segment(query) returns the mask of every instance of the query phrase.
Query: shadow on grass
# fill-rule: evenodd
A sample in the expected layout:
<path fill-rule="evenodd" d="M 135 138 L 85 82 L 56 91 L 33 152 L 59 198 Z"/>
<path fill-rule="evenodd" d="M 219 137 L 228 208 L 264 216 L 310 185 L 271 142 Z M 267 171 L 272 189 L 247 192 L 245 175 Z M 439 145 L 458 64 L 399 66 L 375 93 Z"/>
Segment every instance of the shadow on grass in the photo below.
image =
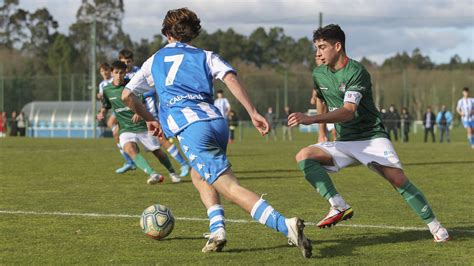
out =
<path fill-rule="evenodd" d="M 243 170 L 233 171 L 234 173 L 239 174 L 249 174 L 266 173 L 272 173 L 291 172 L 301 172 L 302 174 L 302 171 L 298 169 L 265 169 L 263 170 Z"/>
<path fill-rule="evenodd" d="M 280 249 L 289 247 L 288 245 L 277 245 L 279 246 L 264 247 L 260 247 L 244 248 L 240 248 L 224 249 L 223 252 L 228 253 L 237 253 L 250 252 L 254 252 L 263 251 Z M 294 248 L 295 247 L 290 247 L 292 248 Z"/>
<path fill-rule="evenodd" d="M 157 240 L 161 242 L 166 241 L 174 241 L 191 240 L 205 240 L 204 237 L 200 236 L 196 236 L 194 237 L 188 236 L 190 237 L 174 237 L 166 238 L 161 240 Z"/>
<path fill-rule="evenodd" d="M 313 240 L 313 258 L 326 258 L 344 256 L 354 256 L 353 252 L 359 247 L 364 247 L 383 244 L 411 242 L 418 241 L 433 241 L 431 234 L 427 231 L 397 231 L 399 232 L 381 233 L 380 234 L 374 233 L 369 235 L 365 234 L 358 237 L 343 238 L 327 240 Z M 459 242 L 471 241 L 474 237 L 474 227 L 453 227 L 447 229 L 450 233 L 451 241 L 461 241 Z M 323 243 L 332 243 L 335 245 L 326 246 L 321 248 L 317 248 Z M 433 245 L 439 245 L 450 244 L 448 243 L 433 243 Z M 319 253 L 321 255 L 314 255 Z"/>

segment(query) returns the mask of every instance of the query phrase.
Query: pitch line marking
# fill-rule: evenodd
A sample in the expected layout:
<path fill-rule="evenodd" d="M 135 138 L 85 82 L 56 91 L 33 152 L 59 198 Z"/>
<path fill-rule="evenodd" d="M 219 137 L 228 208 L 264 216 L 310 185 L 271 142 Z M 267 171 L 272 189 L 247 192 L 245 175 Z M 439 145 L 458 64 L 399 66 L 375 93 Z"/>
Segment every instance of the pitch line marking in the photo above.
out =
<path fill-rule="evenodd" d="M 106 217 L 115 218 L 139 218 L 141 215 L 116 214 L 94 213 L 82 213 L 60 212 L 45 212 L 13 210 L 0 210 L 0 214 L 12 214 L 27 215 L 31 215 L 62 216 L 72 216 L 87 217 L 108 218 Z M 429 228 L 421 227 L 402 227 L 398 226 L 378 225 L 351 224 L 339 224 L 336 226 L 341 227 L 363 228 L 384 229 L 388 229 L 406 231 L 427 231 Z M 236 219 L 225 219 L 226 222 L 233 223 L 239 223 L 243 224 L 250 223 L 258 223 L 252 220 Z M 189 217 L 175 217 L 176 220 L 191 221 L 209 221 L 205 218 Z M 474 230 L 453 229 L 455 230 L 449 230 L 456 232 L 474 234 Z M 312 222 L 304 222 L 308 225 L 316 225 L 316 223 Z"/>

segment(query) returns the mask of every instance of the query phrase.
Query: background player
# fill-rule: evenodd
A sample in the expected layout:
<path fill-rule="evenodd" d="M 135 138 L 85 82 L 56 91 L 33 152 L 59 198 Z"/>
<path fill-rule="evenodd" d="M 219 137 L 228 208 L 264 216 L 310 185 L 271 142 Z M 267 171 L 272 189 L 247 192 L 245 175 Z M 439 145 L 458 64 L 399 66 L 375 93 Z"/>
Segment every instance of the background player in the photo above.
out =
<path fill-rule="evenodd" d="M 169 137 L 176 135 L 193 168 L 192 178 L 202 197 L 211 190 L 207 189 L 210 185 L 222 195 L 248 212 L 254 219 L 287 236 L 289 240 L 301 249 L 305 257 L 311 257 L 311 242 L 303 235 L 304 223 L 298 218 L 287 219 L 256 194 L 241 186 L 233 174 L 226 155 L 226 150 L 229 132 L 224 117 L 213 104 L 213 95 L 212 78 L 223 80 L 229 89 L 243 105 L 249 114 L 254 125 L 262 135 L 267 134 L 270 129 L 266 120 L 256 111 L 244 87 L 238 80 L 234 70 L 215 54 L 190 46 L 189 42 L 198 36 L 201 28 L 200 21 L 195 13 L 185 8 L 168 11 L 163 23 L 162 33 L 167 37 L 169 44 L 149 58 L 127 86 L 129 90 L 125 90 L 121 98 L 141 116 L 146 119 L 149 129 L 157 133 L 161 133 L 160 124 L 141 104 L 135 94 L 140 94 L 146 91 L 155 89 L 159 96 L 160 106 L 159 118 L 165 135 Z M 213 231 L 203 250 L 220 251 L 226 243 L 225 235 Z"/>
<path fill-rule="evenodd" d="M 146 124 L 140 117 L 130 110 L 121 100 L 121 95 L 125 85 L 125 80 L 124 80 L 126 65 L 120 61 L 116 61 L 112 63 L 112 74 L 113 82 L 105 87 L 103 93 L 103 106 L 97 116 L 100 121 L 105 118 L 107 110 L 112 108 L 116 116 L 120 128 L 119 132 L 120 144 L 124 149 L 130 155 L 137 166 L 149 175 L 148 184 L 154 184 L 162 182 L 164 177 L 156 172 L 148 163 L 144 157 L 139 154 L 139 149 L 137 143 L 141 143 L 147 150 L 152 152 L 155 156 L 168 170 L 172 180 L 178 178 L 166 154 L 161 151 L 159 144 L 155 137 L 148 135 Z"/>
<path fill-rule="evenodd" d="M 304 148 L 297 153 L 296 159 L 308 182 L 324 197 L 329 201 L 331 207 L 327 216 L 316 225 L 322 228 L 333 225 L 342 220 L 349 219 L 353 214 L 353 210 L 336 190 L 327 172 L 334 172 L 353 164 L 362 163 L 381 175 L 394 186 L 410 206 L 428 226 L 436 242 L 443 242 L 448 240 L 449 236 L 447 231 L 436 218 L 422 192 L 411 183 L 405 175 L 397 155 L 382 124 L 381 116 L 375 106 L 372 96 L 370 76 L 361 63 L 348 58 L 345 52 L 345 34 L 339 26 L 331 24 L 314 32 L 313 40 L 317 50 L 316 57 L 320 59 L 323 65 L 315 68 L 313 72 L 313 78 L 317 92 L 318 99 L 325 102 L 329 112 L 312 116 L 308 116 L 302 113 L 293 113 L 289 119 L 289 125 L 307 124 L 334 122 L 338 134 L 337 141 L 320 143 Z"/>
<path fill-rule="evenodd" d="M 119 174 L 124 173 L 129 170 L 135 170 L 136 167 L 133 161 L 127 153 L 123 150 L 121 144 L 120 146 L 119 138 L 117 122 L 114 113 L 112 113 L 109 118 L 107 122 L 107 127 L 111 128 L 116 145 L 118 148 L 125 161 L 124 165 L 114 171 Z M 103 91 L 106 86 L 112 83 L 111 69 L 108 63 L 104 62 L 99 65 L 99 70 L 103 80 L 99 84 L 99 93 L 97 94 L 97 98 L 102 101 L 103 99 Z"/>
<path fill-rule="evenodd" d="M 466 128 L 468 141 L 473 149 L 474 149 L 474 131 L 473 133 L 474 127 L 474 98 L 469 97 L 469 88 L 465 87 L 462 92 L 464 96 L 460 99 L 458 101 L 456 110 L 461 117 L 462 122 L 464 127 Z"/>

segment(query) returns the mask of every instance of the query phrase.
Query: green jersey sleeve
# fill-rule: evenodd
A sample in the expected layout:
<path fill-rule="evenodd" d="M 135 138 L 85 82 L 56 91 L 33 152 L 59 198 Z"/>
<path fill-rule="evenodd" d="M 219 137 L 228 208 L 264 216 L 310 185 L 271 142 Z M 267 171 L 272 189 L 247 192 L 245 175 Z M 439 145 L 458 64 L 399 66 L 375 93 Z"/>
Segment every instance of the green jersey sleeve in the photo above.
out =
<path fill-rule="evenodd" d="M 108 87 L 105 87 L 103 92 L 102 103 L 103 108 L 104 108 L 108 110 L 112 108 L 111 101 L 110 103 L 109 96 L 106 89 Z"/>

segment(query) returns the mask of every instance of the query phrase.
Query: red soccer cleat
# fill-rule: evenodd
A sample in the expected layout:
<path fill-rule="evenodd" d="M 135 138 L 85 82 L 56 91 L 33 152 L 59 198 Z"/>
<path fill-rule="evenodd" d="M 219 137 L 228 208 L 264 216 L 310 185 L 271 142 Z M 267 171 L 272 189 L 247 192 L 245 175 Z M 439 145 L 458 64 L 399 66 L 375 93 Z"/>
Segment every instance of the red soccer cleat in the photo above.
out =
<path fill-rule="evenodd" d="M 347 207 L 345 208 L 340 209 L 340 208 L 331 207 L 329 212 L 324 219 L 319 222 L 318 222 L 317 226 L 320 228 L 330 227 L 333 225 L 335 225 L 342 220 L 346 220 L 351 218 L 352 217 L 354 212 L 353 211 L 351 207 L 347 205 Z"/>

